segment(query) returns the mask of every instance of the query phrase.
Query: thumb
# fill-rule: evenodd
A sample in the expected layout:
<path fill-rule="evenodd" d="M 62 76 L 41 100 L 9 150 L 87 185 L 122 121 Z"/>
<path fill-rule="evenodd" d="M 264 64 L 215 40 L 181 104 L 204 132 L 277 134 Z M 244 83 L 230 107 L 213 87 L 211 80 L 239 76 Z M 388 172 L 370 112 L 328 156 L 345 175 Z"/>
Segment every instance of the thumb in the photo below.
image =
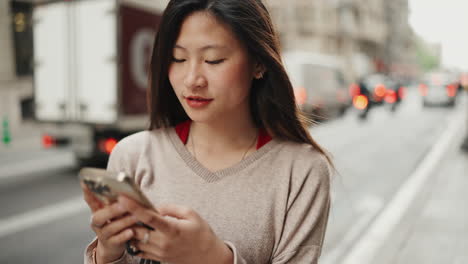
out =
<path fill-rule="evenodd" d="M 86 202 L 93 213 L 98 210 L 102 208 L 103 206 L 102 202 L 98 199 L 95 196 L 88 188 L 88 187 L 81 183 L 81 187 L 83 192 L 85 202 Z"/>
<path fill-rule="evenodd" d="M 198 215 L 193 209 L 183 206 L 171 204 L 161 205 L 157 210 L 163 216 L 167 216 L 179 219 L 189 219 L 195 217 L 199 216 Z"/>

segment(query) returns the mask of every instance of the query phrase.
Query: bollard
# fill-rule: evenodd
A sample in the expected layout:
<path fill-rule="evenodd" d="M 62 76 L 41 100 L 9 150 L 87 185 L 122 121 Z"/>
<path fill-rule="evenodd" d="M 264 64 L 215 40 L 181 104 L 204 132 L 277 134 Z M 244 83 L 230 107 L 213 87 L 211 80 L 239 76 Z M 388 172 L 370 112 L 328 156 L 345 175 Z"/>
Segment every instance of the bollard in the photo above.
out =
<path fill-rule="evenodd" d="M 9 145 L 11 141 L 11 137 L 9 125 L 8 118 L 6 117 L 3 118 L 2 127 L 2 140 L 5 145 Z"/>

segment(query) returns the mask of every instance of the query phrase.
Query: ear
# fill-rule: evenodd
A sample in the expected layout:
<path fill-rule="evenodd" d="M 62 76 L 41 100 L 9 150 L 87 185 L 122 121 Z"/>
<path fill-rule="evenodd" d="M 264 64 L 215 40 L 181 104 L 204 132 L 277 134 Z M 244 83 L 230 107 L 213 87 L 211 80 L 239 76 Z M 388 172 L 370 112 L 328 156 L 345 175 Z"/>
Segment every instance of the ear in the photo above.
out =
<path fill-rule="evenodd" d="M 254 72 L 254 77 L 255 79 L 259 79 L 263 78 L 263 76 L 266 71 L 265 66 L 262 64 L 257 62 L 255 63 Z"/>

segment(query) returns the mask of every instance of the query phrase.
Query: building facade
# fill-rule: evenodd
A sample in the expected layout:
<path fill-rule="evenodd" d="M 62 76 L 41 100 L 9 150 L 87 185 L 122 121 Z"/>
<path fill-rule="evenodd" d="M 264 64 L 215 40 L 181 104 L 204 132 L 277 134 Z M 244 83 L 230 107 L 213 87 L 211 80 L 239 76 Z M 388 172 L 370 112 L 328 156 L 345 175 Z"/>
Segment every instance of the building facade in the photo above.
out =
<path fill-rule="evenodd" d="M 8 124 L 8 129 L 13 129 L 17 128 L 22 119 L 22 114 L 21 104 L 32 97 L 32 77 L 31 73 L 22 74 L 24 69 L 19 67 L 22 56 L 20 51 L 14 40 L 17 35 L 27 30 L 28 23 L 24 16 L 20 15 L 15 16 L 10 1 L 0 1 L 0 90 L 0 118 L 3 124 Z"/>
<path fill-rule="evenodd" d="M 408 0 L 387 1 L 383 0 L 291 0 L 287 1 L 277 0 L 265 0 L 270 10 L 275 24 L 280 34 L 283 50 L 301 50 L 342 56 L 347 63 L 349 70 L 355 78 L 373 71 L 389 72 L 392 68 L 388 65 L 407 63 L 407 55 L 411 50 L 412 33 L 408 23 Z"/>

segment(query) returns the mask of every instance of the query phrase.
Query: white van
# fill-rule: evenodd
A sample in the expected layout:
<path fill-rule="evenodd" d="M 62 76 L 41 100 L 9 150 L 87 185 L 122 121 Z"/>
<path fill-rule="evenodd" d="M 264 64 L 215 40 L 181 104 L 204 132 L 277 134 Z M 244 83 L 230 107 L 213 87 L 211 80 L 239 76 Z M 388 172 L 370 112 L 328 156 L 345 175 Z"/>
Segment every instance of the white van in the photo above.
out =
<path fill-rule="evenodd" d="M 293 85 L 297 104 L 298 104 L 305 114 L 313 118 L 319 120 L 328 119 L 342 115 L 351 104 L 351 99 L 348 91 L 348 87 L 351 83 L 346 77 L 344 70 L 344 64 L 340 58 L 333 56 L 302 51 L 290 51 L 283 54 L 283 62 Z"/>

